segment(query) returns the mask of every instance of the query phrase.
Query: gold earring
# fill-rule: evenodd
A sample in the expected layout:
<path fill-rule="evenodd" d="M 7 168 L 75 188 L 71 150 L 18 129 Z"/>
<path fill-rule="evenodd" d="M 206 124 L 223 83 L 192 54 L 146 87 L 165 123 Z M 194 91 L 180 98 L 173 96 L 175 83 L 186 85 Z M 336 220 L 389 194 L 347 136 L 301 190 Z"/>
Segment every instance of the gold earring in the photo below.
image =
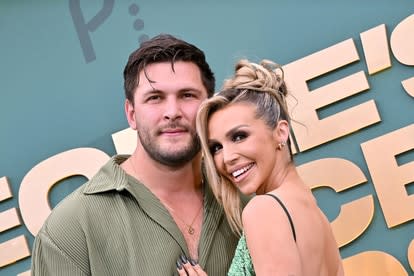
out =
<path fill-rule="evenodd" d="M 284 149 L 283 148 L 286 144 L 286 142 L 282 141 L 282 142 L 278 144 L 278 149 L 280 150 Z"/>

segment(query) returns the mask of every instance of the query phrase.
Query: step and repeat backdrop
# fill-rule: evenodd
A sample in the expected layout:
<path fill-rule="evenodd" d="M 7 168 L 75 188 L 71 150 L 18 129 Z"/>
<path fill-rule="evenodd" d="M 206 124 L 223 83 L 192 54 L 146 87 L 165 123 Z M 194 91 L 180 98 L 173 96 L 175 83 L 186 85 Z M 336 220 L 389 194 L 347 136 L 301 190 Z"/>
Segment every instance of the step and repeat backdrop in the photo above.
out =
<path fill-rule="evenodd" d="M 269 1 L 220 1 L 160 0 L 150 1 L 104 0 L 99 1 L 63 0 L 18 1 L 4 0 L 0 2 L 0 275 L 30 275 L 31 250 L 35 235 L 50 212 L 62 199 L 90 178 L 111 155 L 131 152 L 135 142 L 124 115 L 124 98 L 122 72 L 129 54 L 142 42 L 160 33 L 169 33 L 195 44 L 204 50 L 217 79 L 217 91 L 223 80 L 231 75 L 236 60 L 246 58 L 258 62 L 262 59 L 271 59 L 283 65 L 288 87 L 293 96 L 288 100 L 294 121 L 292 125 L 293 150 L 299 171 L 314 193 L 320 206 L 331 222 L 345 266 L 346 275 L 414 275 L 414 2 L 405 0 L 348 1 Z"/>

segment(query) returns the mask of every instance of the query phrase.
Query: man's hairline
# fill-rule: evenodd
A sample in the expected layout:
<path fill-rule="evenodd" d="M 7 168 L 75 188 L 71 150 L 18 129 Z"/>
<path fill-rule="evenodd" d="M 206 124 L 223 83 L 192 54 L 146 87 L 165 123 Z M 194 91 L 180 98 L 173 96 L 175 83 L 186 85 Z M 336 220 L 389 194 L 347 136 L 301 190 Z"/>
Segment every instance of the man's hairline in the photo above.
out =
<path fill-rule="evenodd" d="M 211 96 L 210 97 L 208 89 L 205 85 L 203 80 L 202 71 L 200 67 L 196 62 L 189 60 L 167 60 L 163 61 L 155 61 L 148 64 L 146 62 L 144 65 L 137 73 L 136 79 L 136 83 L 133 89 L 132 98 L 133 99 L 132 104 L 134 107 L 134 101 L 136 93 L 137 88 L 139 87 L 140 79 L 139 77 L 142 72 L 144 72 L 144 76 L 151 85 L 151 80 L 149 79 L 147 74 L 145 70 L 146 70 L 147 66 L 150 66 L 154 64 L 169 63 L 171 64 L 171 68 L 173 73 L 175 74 L 174 66 L 177 62 L 190 63 L 194 64 L 198 70 L 199 71 L 201 83 L 204 88 L 206 95 L 206 99 L 211 98 L 214 94 L 214 90 Z M 128 100 L 129 102 L 129 99 L 125 99 Z"/>

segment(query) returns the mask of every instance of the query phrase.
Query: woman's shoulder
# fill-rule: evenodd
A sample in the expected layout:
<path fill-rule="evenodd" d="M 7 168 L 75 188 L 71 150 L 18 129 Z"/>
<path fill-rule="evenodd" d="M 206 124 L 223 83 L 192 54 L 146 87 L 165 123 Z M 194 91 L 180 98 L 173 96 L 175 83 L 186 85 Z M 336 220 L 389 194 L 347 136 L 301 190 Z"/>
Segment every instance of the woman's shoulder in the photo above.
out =
<path fill-rule="evenodd" d="M 249 216 L 257 214 L 257 212 L 264 211 L 269 203 L 265 196 L 260 195 L 256 195 L 251 198 L 250 199 L 245 206 L 243 210 L 243 215 L 245 216 Z"/>
<path fill-rule="evenodd" d="M 247 222 L 251 220 L 256 220 L 262 218 L 269 218 L 269 216 L 277 215 L 279 209 L 281 204 L 284 205 L 283 203 L 277 203 L 274 198 L 273 198 L 267 194 L 263 195 L 259 195 L 252 197 L 243 210 L 242 215 L 243 222 Z"/>
<path fill-rule="evenodd" d="M 267 194 L 254 197 L 249 203 L 243 211 L 242 216 L 242 221 L 244 229 L 256 229 L 257 227 L 267 229 L 281 231 L 285 231 L 291 235 L 293 234 L 293 237 L 296 241 L 296 235 L 295 224 L 291 214 L 294 205 L 289 202 L 286 203 L 287 199 L 277 194 L 271 193 L 273 194 Z M 263 235 L 265 231 L 260 230 Z"/>

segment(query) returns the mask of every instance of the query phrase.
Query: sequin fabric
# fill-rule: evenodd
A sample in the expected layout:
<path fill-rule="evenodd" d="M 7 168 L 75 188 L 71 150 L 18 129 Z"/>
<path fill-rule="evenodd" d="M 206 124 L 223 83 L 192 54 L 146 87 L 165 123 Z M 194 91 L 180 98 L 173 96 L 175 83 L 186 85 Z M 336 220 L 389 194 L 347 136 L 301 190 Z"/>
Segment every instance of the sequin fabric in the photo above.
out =
<path fill-rule="evenodd" d="M 248 250 L 244 233 L 239 240 L 230 268 L 228 274 L 228 276 L 252 276 L 256 275 L 254 271 L 253 265 L 250 254 Z"/>

